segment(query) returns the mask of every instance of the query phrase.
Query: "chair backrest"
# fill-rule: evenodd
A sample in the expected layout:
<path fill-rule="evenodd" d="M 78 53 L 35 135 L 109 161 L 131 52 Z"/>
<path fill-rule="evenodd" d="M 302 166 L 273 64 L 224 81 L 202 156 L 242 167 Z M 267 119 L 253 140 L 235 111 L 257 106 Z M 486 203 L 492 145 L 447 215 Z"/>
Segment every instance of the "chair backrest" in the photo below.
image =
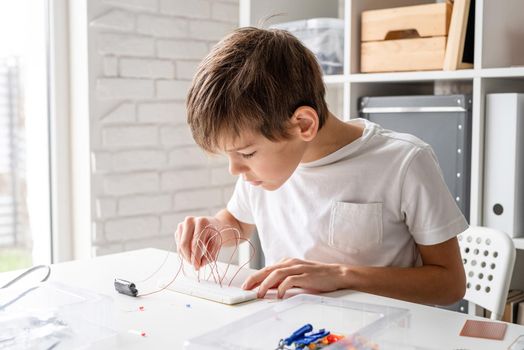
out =
<path fill-rule="evenodd" d="M 465 299 L 491 311 L 491 319 L 496 320 L 501 320 L 503 313 L 511 280 L 515 259 L 516 253 L 513 241 L 508 235 L 501 231 L 484 227 L 475 227 L 473 226 L 458 236 L 459 243 L 467 280 Z"/>

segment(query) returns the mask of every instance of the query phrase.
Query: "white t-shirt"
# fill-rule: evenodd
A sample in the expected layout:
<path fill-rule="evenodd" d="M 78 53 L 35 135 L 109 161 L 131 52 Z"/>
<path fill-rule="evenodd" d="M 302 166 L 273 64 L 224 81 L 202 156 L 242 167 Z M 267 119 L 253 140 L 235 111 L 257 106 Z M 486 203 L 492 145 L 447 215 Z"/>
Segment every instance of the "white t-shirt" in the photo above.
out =
<path fill-rule="evenodd" d="M 429 145 L 414 136 L 385 130 L 378 125 L 363 119 L 357 119 L 349 122 L 364 123 L 365 127 L 363 134 L 359 139 L 320 159 L 307 163 L 301 163 L 289 180 L 274 192 L 250 185 L 239 176 L 234 193 L 227 206 L 230 213 L 242 222 L 256 225 L 267 266 L 273 264 L 284 258 L 292 257 L 329 263 L 339 263 L 363 266 L 396 266 L 401 267 L 420 266 L 422 262 L 416 244 L 431 245 L 441 243 L 464 231 L 469 226 L 446 186 L 435 155 Z"/>

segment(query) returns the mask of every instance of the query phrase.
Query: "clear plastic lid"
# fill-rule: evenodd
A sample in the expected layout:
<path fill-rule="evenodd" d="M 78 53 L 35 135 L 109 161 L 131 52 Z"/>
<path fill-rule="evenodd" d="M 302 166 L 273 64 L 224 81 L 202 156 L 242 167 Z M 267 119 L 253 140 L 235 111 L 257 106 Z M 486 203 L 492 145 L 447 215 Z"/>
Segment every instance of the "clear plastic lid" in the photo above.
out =
<path fill-rule="evenodd" d="M 293 297 L 216 330 L 195 338 L 186 341 L 185 346 L 186 350 L 223 349 L 253 350 L 260 349 L 276 349 L 281 339 L 286 338 L 298 329 L 306 324 L 311 324 L 315 330 L 324 329 L 338 335 L 343 335 L 346 340 L 341 340 L 338 347 L 353 340 L 357 337 L 369 339 L 395 322 L 408 319 L 408 310 L 386 306 L 353 302 L 346 300 L 305 294 Z M 337 342 L 323 349 L 335 349 Z M 405 326 L 409 322 L 404 322 Z"/>
<path fill-rule="evenodd" d="M 103 339 L 107 339 L 116 335 L 114 328 L 114 314 L 112 308 L 112 299 L 107 296 L 56 282 L 46 282 L 29 287 L 11 287 L 0 290 L 0 348 L 37 350 L 44 349 L 73 349 L 83 347 Z"/>

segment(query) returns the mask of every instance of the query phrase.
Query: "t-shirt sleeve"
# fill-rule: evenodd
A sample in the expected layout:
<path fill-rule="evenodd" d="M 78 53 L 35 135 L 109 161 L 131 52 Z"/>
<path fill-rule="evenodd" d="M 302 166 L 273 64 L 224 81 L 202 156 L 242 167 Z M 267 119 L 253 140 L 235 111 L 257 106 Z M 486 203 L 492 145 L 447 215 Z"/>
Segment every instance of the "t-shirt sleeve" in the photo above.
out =
<path fill-rule="evenodd" d="M 253 217 L 252 209 L 250 201 L 249 193 L 250 189 L 248 184 L 239 176 L 233 194 L 227 205 L 227 210 L 238 220 L 244 223 L 251 224 L 255 224 Z"/>
<path fill-rule="evenodd" d="M 468 228 L 468 224 L 462 213 L 458 207 L 445 182 L 435 154 L 429 146 L 418 151 L 410 162 L 406 171 L 402 189 L 401 210 L 408 228 L 417 244 L 426 245 L 432 245 L 441 243 L 454 237 Z"/>

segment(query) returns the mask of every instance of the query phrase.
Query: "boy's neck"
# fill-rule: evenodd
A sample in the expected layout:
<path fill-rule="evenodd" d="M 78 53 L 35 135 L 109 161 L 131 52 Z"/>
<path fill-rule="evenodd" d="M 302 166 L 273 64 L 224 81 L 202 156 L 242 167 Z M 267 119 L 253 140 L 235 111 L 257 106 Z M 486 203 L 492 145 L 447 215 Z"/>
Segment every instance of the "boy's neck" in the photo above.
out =
<path fill-rule="evenodd" d="M 364 128 L 364 126 L 354 123 L 345 123 L 332 114 L 330 112 L 323 126 L 316 135 L 315 139 L 308 144 L 308 147 L 301 161 L 305 163 L 315 161 L 328 155 L 349 144 L 362 136 Z"/>

